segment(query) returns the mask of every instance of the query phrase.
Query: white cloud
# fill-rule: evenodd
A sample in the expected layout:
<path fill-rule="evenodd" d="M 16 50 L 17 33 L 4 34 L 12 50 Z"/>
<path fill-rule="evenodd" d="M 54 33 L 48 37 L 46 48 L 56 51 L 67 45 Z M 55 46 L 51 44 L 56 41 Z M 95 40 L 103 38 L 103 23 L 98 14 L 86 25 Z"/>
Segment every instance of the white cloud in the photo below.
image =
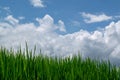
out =
<path fill-rule="evenodd" d="M 35 7 L 41 7 L 39 8 L 44 7 L 46 6 L 44 5 L 42 0 L 30 0 L 31 4 Z"/>
<path fill-rule="evenodd" d="M 77 32 L 71 34 L 61 35 L 61 34 L 56 32 L 56 30 L 58 30 L 64 31 L 64 29 L 62 30 L 60 28 L 63 23 L 63 21 L 58 21 L 58 24 L 56 24 L 54 23 L 54 19 L 50 16 L 49 15 L 45 15 L 42 19 L 38 18 L 36 18 L 40 25 L 36 27 L 34 23 L 31 23 L 19 24 L 19 21 L 18 23 L 15 27 L 12 25 L 8 23 L 4 22 L 0 23 L 0 45 L 4 46 L 7 48 L 13 47 L 14 49 L 18 49 L 21 44 L 22 49 L 23 48 L 25 48 L 25 42 L 26 40 L 30 49 L 34 49 L 33 48 L 35 44 L 37 46 L 37 50 L 38 52 L 40 48 L 41 49 L 44 55 L 61 57 L 72 56 L 78 54 L 78 51 L 80 51 L 83 58 L 86 57 L 97 58 L 107 60 L 105 59 L 110 59 L 112 63 L 120 64 L 119 59 L 120 61 L 120 49 L 119 51 L 120 45 L 120 21 L 116 22 L 112 22 L 101 31 L 97 30 L 93 32 L 92 33 L 84 30 L 81 30 Z"/>
<path fill-rule="evenodd" d="M 20 20 L 22 20 L 26 18 L 22 16 L 21 16 L 17 18 Z"/>
<path fill-rule="evenodd" d="M 11 15 L 8 16 L 4 19 L 13 25 L 15 25 L 19 23 L 19 20 L 16 19 Z"/>
<path fill-rule="evenodd" d="M 43 19 L 36 18 L 36 21 L 38 21 L 40 26 L 42 27 L 38 27 L 38 29 L 36 30 L 44 32 L 50 32 L 56 30 L 58 28 L 54 25 L 54 21 L 52 17 L 48 15 L 45 15 L 43 18 Z"/>
<path fill-rule="evenodd" d="M 61 20 L 58 21 L 59 30 L 65 32 L 66 32 L 65 25 L 63 21 Z"/>
<path fill-rule="evenodd" d="M 63 32 L 67 31 L 65 29 L 65 27 L 64 22 L 61 20 L 58 21 L 58 24 L 54 24 L 54 20 L 53 19 L 50 15 L 46 14 L 43 18 L 43 19 L 36 18 L 36 21 L 38 21 L 41 27 L 38 27 L 37 30 L 43 32 L 52 32 L 58 29 Z"/>
<path fill-rule="evenodd" d="M 112 16 L 108 16 L 104 14 L 96 15 L 88 13 L 83 12 L 83 13 L 80 14 L 83 16 L 85 22 L 88 23 L 92 23 L 105 21 L 113 19 L 112 18 Z"/>

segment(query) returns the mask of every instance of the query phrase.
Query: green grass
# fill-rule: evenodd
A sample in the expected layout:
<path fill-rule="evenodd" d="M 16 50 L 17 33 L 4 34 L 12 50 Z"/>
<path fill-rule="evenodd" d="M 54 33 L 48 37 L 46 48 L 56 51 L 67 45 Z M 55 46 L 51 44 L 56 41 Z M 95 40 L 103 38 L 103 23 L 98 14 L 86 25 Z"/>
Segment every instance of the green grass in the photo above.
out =
<path fill-rule="evenodd" d="M 11 49 L 12 50 L 8 50 L 4 48 L 1 48 L 0 51 L 0 80 L 120 80 L 120 70 L 116 68 L 116 66 L 111 65 L 109 61 L 108 62 L 102 61 L 92 60 L 88 58 L 84 60 L 79 56 L 73 57 L 72 59 L 68 58 L 64 59 L 51 58 L 39 55 L 35 57 L 35 51 L 29 51 L 27 48 L 25 52 L 22 52 L 21 49 L 16 52 L 15 52 Z M 33 53 L 34 55 L 32 55 Z"/>

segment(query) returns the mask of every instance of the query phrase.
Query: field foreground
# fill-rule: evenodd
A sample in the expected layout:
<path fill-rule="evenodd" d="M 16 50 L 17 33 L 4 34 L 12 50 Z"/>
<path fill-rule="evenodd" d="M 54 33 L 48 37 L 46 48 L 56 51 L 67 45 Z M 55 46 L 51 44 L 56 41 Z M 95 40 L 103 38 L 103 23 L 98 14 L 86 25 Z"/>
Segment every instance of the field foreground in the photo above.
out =
<path fill-rule="evenodd" d="M 73 57 L 72 59 L 68 58 L 62 59 L 55 58 L 51 58 L 40 55 L 36 56 L 35 56 L 31 54 L 35 54 L 35 51 L 28 51 L 28 49 L 27 48 L 25 52 L 23 52 L 20 50 L 19 50 L 16 52 L 15 52 L 12 50 L 8 50 L 4 48 L 1 48 L 0 51 L 0 80 L 120 80 L 120 70 L 118 67 L 111 65 L 109 61 L 108 62 L 102 61 L 92 60 L 88 58 L 84 60 L 79 56 Z M 26 52 L 26 56 L 25 54 Z"/>

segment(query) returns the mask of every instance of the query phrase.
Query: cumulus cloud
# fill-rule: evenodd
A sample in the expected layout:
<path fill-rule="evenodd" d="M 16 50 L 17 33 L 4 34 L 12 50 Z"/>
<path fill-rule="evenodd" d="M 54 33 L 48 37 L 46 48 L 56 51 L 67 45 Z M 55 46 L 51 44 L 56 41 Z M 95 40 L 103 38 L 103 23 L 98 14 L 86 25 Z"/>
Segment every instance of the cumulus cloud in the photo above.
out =
<path fill-rule="evenodd" d="M 42 27 L 38 27 L 37 30 L 43 32 L 52 32 L 58 29 L 61 31 L 66 32 L 65 26 L 63 21 L 61 20 L 58 21 L 58 24 L 54 24 L 54 20 L 53 19 L 50 15 L 46 14 L 42 19 L 38 18 L 36 18 L 36 21 L 38 21 L 40 26 Z"/>
<path fill-rule="evenodd" d="M 21 44 L 22 49 L 25 48 L 25 42 L 26 40 L 30 49 L 33 49 L 36 44 L 37 50 L 38 53 L 41 48 L 43 55 L 47 55 L 52 57 L 56 56 L 59 57 L 63 57 L 77 55 L 79 50 L 80 52 L 80 54 L 83 58 L 88 57 L 95 59 L 102 59 L 107 60 L 107 59 L 111 60 L 111 62 L 118 64 L 120 64 L 119 59 L 120 61 L 120 21 L 116 22 L 112 22 L 101 31 L 97 30 L 93 31 L 95 32 L 90 32 L 83 30 L 73 33 L 64 35 L 60 35 L 62 34 L 56 32 L 56 30 L 63 31 L 67 31 L 62 27 L 64 24 L 62 20 L 58 21 L 58 23 L 54 23 L 54 19 L 49 15 L 48 14 L 41 18 L 36 18 L 36 20 L 39 24 L 37 27 L 34 23 L 30 23 L 20 24 L 18 20 L 18 25 L 15 25 L 15 27 L 9 23 L 7 22 L 0 22 L 0 46 L 4 46 L 9 49 L 11 47 L 15 48 L 13 49 L 18 49 L 20 46 Z"/>
<path fill-rule="evenodd" d="M 85 22 L 88 23 L 92 23 L 105 21 L 113 19 L 112 18 L 112 16 L 108 16 L 103 13 L 103 14 L 96 15 L 88 13 L 83 12 L 82 14 L 81 12 L 82 17 L 83 17 Z"/>
<path fill-rule="evenodd" d="M 65 25 L 63 21 L 61 20 L 58 21 L 59 30 L 65 32 L 66 32 Z"/>
<path fill-rule="evenodd" d="M 31 4 L 35 7 L 41 7 L 39 8 L 44 7 L 46 6 L 44 5 L 42 0 L 30 0 Z"/>

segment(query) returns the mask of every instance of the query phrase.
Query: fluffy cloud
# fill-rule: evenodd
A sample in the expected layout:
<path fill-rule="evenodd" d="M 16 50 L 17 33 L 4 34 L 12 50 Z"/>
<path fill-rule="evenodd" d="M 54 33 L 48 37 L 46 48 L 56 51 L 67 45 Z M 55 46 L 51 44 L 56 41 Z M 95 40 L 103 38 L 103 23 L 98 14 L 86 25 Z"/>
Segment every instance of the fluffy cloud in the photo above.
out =
<path fill-rule="evenodd" d="M 85 14 L 84 12 L 80 14 L 84 17 L 82 18 L 86 18 L 83 20 L 87 23 L 91 23 L 100 22 L 110 20 L 113 18 L 110 16 L 108 16 L 104 14 L 97 15 L 86 13 Z"/>
<path fill-rule="evenodd" d="M 11 47 L 15 48 L 13 49 L 18 49 L 20 46 L 20 44 L 23 50 L 25 47 L 25 42 L 26 40 L 30 49 L 33 49 L 36 44 L 37 50 L 38 53 L 41 48 L 43 54 L 46 55 L 54 57 L 55 56 L 59 57 L 63 57 L 77 55 L 78 53 L 78 51 L 80 51 L 80 55 L 84 58 L 89 56 L 90 58 L 97 59 L 102 59 L 107 60 L 107 59 L 111 60 L 111 62 L 118 64 L 120 64 L 119 62 L 120 58 L 120 21 L 116 22 L 112 22 L 101 31 L 97 30 L 93 32 L 89 32 L 84 30 L 81 30 L 77 32 L 70 34 L 62 35 L 59 33 L 57 33 L 57 30 L 62 31 L 66 31 L 64 27 L 65 27 L 63 21 L 59 20 L 57 24 L 54 23 L 54 20 L 50 15 L 46 15 L 42 18 L 36 18 L 36 21 L 40 24 L 37 26 L 33 23 L 18 24 L 20 22 L 15 20 L 16 23 L 17 21 L 17 25 L 14 25 L 5 21 L 0 23 L 0 46 L 4 46 L 9 49 Z M 5 20 L 7 18 L 6 16 Z M 15 17 L 13 20 L 14 21 Z M 8 20 L 9 22 L 9 19 Z"/>
<path fill-rule="evenodd" d="M 61 31 L 66 32 L 64 22 L 61 20 L 58 21 L 58 24 L 54 24 L 54 20 L 53 19 L 50 15 L 46 14 L 43 18 L 43 19 L 36 18 L 36 21 L 38 21 L 40 26 L 40 27 L 37 28 L 38 31 L 44 32 L 48 33 L 46 32 L 52 32 L 58 29 Z"/>
<path fill-rule="evenodd" d="M 45 5 L 44 5 L 42 0 L 30 0 L 31 4 L 35 7 L 45 7 Z"/>
<path fill-rule="evenodd" d="M 58 21 L 59 30 L 65 32 L 66 32 L 65 26 L 63 21 L 61 20 Z"/>

